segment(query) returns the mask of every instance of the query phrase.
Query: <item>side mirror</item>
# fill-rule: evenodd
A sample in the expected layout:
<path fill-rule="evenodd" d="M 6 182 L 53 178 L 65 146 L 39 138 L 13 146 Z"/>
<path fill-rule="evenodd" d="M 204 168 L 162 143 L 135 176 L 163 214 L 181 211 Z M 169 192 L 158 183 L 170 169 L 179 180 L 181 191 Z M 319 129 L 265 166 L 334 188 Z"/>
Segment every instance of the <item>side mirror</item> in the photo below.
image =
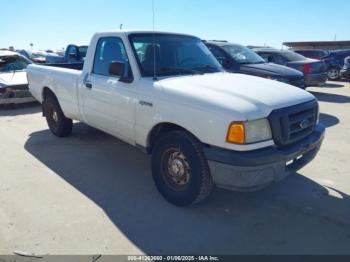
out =
<path fill-rule="evenodd" d="M 111 76 L 120 77 L 119 81 L 123 82 L 130 83 L 133 81 L 133 78 L 128 76 L 128 69 L 125 63 L 124 62 L 116 61 L 112 61 L 109 66 L 109 75 Z"/>
<path fill-rule="evenodd" d="M 125 71 L 125 63 L 117 61 L 114 61 L 110 63 L 109 68 L 109 75 L 112 76 L 120 76 L 120 77 L 124 75 Z"/>

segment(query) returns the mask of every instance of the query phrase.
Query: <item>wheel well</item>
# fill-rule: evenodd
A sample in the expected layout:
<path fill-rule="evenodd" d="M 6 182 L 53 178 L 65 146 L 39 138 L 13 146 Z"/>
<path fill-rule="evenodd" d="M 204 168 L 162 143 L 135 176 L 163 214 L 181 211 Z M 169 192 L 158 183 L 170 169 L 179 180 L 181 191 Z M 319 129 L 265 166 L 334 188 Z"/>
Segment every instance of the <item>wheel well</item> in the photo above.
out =
<path fill-rule="evenodd" d="M 45 103 L 44 103 L 47 98 L 50 97 L 54 98 L 57 102 L 58 101 L 56 96 L 53 92 L 52 90 L 47 87 L 44 87 L 42 94 L 42 110 L 44 118 L 46 116 Z"/>
<path fill-rule="evenodd" d="M 42 94 L 43 101 L 45 101 L 48 97 L 52 97 L 56 99 L 57 99 L 55 94 L 54 94 L 52 90 L 47 87 L 44 87 Z"/>
<path fill-rule="evenodd" d="M 166 133 L 173 131 L 185 131 L 194 136 L 195 137 L 193 134 L 184 128 L 175 124 L 169 123 L 161 123 L 153 127 L 148 137 L 148 143 L 147 152 L 150 153 L 152 152 L 154 146 L 156 141 L 163 135 Z"/>

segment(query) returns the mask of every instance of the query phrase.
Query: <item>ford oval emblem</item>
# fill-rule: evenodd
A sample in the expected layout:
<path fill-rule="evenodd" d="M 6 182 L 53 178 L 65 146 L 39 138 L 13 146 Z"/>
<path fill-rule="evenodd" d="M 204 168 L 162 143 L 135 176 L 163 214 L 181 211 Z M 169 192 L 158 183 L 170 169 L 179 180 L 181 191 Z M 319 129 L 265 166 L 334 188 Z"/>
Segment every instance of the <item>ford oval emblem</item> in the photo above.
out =
<path fill-rule="evenodd" d="M 301 129 L 305 129 L 309 127 L 311 125 L 311 121 L 307 119 L 306 119 L 302 121 L 301 121 L 299 126 L 300 126 Z"/>

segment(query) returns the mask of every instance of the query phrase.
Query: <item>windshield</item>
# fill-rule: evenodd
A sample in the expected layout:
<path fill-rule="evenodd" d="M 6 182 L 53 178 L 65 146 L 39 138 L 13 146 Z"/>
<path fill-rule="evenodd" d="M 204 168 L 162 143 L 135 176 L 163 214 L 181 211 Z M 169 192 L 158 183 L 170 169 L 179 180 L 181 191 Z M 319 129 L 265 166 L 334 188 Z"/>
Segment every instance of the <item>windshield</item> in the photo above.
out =
<path fill-rule="evenodd" d="M 88 48 L 87 46 L 86 46 L 80 46 L 79 48 L 79 52 L 82 58 L 83 56 L 83 58 L 86 57 L 87 52 Z"/>
<path fill-rule="evenodd" d="M 5 57 L 0 57 L 0 73 L 6 73 L 16 71 L 21 71 L 25 69 L 30 63 L 31 62 L 22 57 L 18 56 L 7 56 Z"/>
<path fill-rule="evenodd" d="M 307 58 L 301 55 L 291 51 L 283 51 L 282 50 L 281 55 L 290 62 L 301 61 L 307 60 Z"/>
<path fill-rule="evenodd" d="M 199 74 L 219 72 L 222 72 L 222 67 L 212 54 L 208 48 L 204 45 L 200 39 L 194 37 L 188 36 L 168 34 L 134 34 L 129 37 L 141 70 L 142 76 L 153 76 L 155 70 L 157 76 L 181 75 L 186 74 Z M 156 66 L 154 66 L 154 62 L 156 62 Z"/>
<path fill-rule="evenodd" d="M 265 63 L 264 59 L 260 57 L 260 56 L 250 49 L 240 45 L 226 45 L 222 47 L 225 51 L 229 53 L 236 63 L 243 64 L 250 64 Z"/>

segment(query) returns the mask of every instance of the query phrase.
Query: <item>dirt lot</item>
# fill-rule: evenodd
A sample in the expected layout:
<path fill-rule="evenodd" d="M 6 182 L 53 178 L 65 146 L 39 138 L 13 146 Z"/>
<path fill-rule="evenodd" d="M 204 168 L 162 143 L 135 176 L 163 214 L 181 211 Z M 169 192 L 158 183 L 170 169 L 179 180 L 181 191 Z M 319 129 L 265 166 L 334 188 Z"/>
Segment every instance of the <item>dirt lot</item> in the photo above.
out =
<path fill-rule="evenodd" d="M 150 174 L 149 158 L 138 150 L 96 130 L 79 123 L 75 124 L 72 136 L 65 139 L 56 138 L 51 135 L 37 105 L 31 105 L 12 110 L 0 110 L 0 254 L 12 254 L 16 251 L 39 254 L 178 254 L 186 253 L 235 254 L 277 253 L 282 254 L 298 253 L 307 254 L 350 254 L 350 84 L 332 82 L 325 87 L 308 89 L 319 99 L 321 106 L 321 121 L 327 128 L 326 140 L 317 159 L 297 174 L 260 192 L 250 193 L 236 193 L 217 189 L 207 202 L 194 208 L 182 209 L 169 205 L 157 192 Z"/>

